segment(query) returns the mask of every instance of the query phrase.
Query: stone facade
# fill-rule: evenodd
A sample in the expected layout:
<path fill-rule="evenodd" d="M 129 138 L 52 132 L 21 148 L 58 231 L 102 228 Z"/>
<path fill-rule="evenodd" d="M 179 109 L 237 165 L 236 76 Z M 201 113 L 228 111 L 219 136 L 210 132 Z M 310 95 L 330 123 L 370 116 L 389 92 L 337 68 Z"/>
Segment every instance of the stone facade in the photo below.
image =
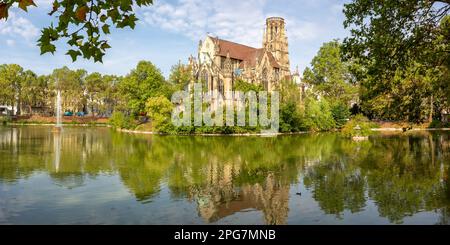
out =
<path fill-rule="evenodd" d="M 262 48 L 255 48 L 232 42 L 220 39 L 217 37 L 207 36 L 205 40 L 199 42 L 197 59 L 191 56 L 189 63 L 193 67 L 194 77 L 201 82 L 206 90 L 211 92 L 215 91 L 223 94 L 224 92 L 233 90 L 234 81 L 240 79 L 255 84 L 259 84 L 263 86 L 266 91 L 275 91 L 282 79 L 291 79 L 290 64 L 288 48 L 288 41 L 286 33 L 285 22 L 283 18 L 275 17 L 266 19 L 266 26 L 263 37 Z"/>

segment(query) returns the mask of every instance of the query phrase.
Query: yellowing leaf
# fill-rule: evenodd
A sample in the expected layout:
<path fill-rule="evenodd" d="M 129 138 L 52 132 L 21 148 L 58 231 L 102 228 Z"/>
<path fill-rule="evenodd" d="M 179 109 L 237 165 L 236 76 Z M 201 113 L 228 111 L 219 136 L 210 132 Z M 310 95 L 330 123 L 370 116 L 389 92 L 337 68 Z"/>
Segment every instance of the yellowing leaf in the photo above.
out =
<path fill-rule="evenodd" d="M 5 19 L 8 17 L 8 5 L 5 3 L 0 3 L 0 19 L 6 18 Z"/>
<path fill-rule="evenodd" d="M 31 5 L 36 6 L 34 2 L 32 1 L 34 0 L 20 0 L 19 3 L 19 8 L 24 9 L 22 10 L 27 11 L 27 7 Z"/>
<path fill-rule="evenodd" d="M 90 9 L 86 6 L 81 6 L 83 7 L 78 8 L 75 14 L 76 14 L 77 19 L 80 21 L 85 21 L 86 19 L 86 15 L 89 10 Z"/>
<path fill-rule="evenodd" d="M 102 48 L 103 50 L 111 48 L 111 46 L 109 44 L 105 42 L 105 44 L 104 42 L 101 46 L 101 50 Z"/>

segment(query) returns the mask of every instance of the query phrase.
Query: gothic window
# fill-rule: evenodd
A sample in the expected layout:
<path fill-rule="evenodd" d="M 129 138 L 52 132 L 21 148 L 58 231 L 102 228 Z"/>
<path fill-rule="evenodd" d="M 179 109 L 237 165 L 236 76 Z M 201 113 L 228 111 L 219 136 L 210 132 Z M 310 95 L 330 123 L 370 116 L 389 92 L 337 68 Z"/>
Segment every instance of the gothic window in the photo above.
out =
<path fill-rule="evenodd" d="M 277 79 L 277 82 L 280 78 L 279 73 L 280 75 L 279 69 L 275 69 L 274 72 L 274 77 L 276 81 Z"/>
<path fill-rule="evenodd" d="M 203 70 L 201 76 L 201 81 L 203 88 L 203 89 L 208 90 L 209 86 L 208 85 L 208 81 L 209 75 L 207 71 L 205 70 Z"/>
<path fill-rule="evenodd" d="M 265 67 L 262 73 L 262 84 L 264 88 L 264 90 L 268 90 L 268 85 L 269 85 L 267 70 Z"/>
<path fill-rule="evenodd" d="M 218 86 L 219 84 L 218 88 L 218 92 L 223 95 L 224 93 L 224 85 L 223 80 L 219 78 L 219 82 Z"/>
<path fill-rule="evenodd" d="M 221 57 L 221 64 L 220 65 L 221 69 L 224 69 L 226 58 L 225 57 Z"/>

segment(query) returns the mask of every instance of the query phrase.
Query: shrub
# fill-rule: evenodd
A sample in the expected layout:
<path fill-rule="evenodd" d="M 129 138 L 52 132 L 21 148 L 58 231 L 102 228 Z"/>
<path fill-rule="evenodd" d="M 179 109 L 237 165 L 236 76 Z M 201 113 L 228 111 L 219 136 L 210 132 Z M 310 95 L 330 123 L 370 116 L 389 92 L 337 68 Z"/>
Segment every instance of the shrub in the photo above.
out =
<path fill-rule="evenodd" d="M 331 109 L 326 99 L 322 98 L 321 100 L 317 100 L 313 98 L 308 98 L 306 104 L 305 117 L 303 125 L 306 129 L 314 131 L 325 131 L 333 129 L 336 125 L 332 114 Z"/>
<path fill-rule="evenodd" d="M 123 129 L 134 129 L 137 125 L 134 120 L 134 119 L 130 117 L 119 111 L 115 111 L 109 120 L 109 124 L 116 128 Z"/>
<path fill-rule="evenodd" d="M 0 116 L 0 125 L 7 125 L 10 121 L 11 123 L 11 117 L 7 116 Z"/>
<path fill-rule="evenodd" d="M 172 102 L 163 96 L 149 98 L 146 103 L 146 110 L 149 116 L 152 121 L 153 129 L 155 132 L 166 133 L 175 133 L 176 128 L 171 121 L 171 115 L 173 108 Z"/>
<path fill-rule="evenodd" d="M 342 128 L 347 122 L 351 114 L 349 109 L 344 103 L 340 102 L 339 102 L 334 105 L 333 105 L 331 109 L 333 117 L 336 123 L 336 127 L 338 128 Z"/>
<path fill-rule="evenodd" d="M 303 119 L 301 113 L 299 109 L 295 103 L 287 102 L 289 103 L 282 104 L 280 110 L 280 132 L 286 133 L 287 132 L 298 132 L 302 130 L 303 128 Z"/>
<path fill-rule="evenodd" d="M 429 128 L 449 128 L 450 126 L 450 122 L 445 123 L 439 120 L 434 120 L 430 123 Z"/>
<path fill-rule="evenodd" d="M 264 90 L 264 89 L 261 85 L 257 85 L 241 80 L 236 80 L 234 83 L 233 90 L 235 91 L 239 91 L 245 93 L 251 91 L 259 92 Z"/>
<path fill-rule="evenodd" d="M 368 136 L 373 133 L 371 129 L 372 128 L 372 124 L 369 119 L 364 116 L 360 114 L 359 114 L 355 116 L 349 121 L 348 121 L 342 129 L 341 132 L 344 136 L 348 137 L 361 136 Z M 359 130 L 356 128 L 360 128 Z"/>

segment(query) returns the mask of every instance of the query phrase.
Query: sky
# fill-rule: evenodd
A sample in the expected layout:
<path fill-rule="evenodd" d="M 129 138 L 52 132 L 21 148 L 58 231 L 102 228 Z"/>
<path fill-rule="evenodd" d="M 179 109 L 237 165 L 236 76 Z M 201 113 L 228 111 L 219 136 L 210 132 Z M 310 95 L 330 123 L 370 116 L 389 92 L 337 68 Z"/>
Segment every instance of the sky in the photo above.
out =
<path fill-rule="evenodd" d="M 168 77 L 171 67 L 180 61 L 186 63 L 190 55 L 196 56 L 199 41 L 209 35 L 255 47 L 261 47 L 265 19 L 272 16 L 283 17 L 286 22 L 292 71 L 298 66 L 301 73 L 309 65 L 323 43 L 336 39 L 343 40 L 349 33 L 343 26 L 344 16 L 342 12 L 343 6 L 348 0 L 188 0 L 155 0 L 153 5 L 136 9 L 139 20 L 134 30 L 128 29 L 113 29 L 107 38 L 112 48 L 108 50 L 102 64 L 80 58 L 74 63 L 66 54 L 69 46 L 63 42 L 57 42 L 57 53 L 41 55 L 36 43 L 39 38 L 40 30 L 56 20 L 49 15 L 52 0 L 35 0 L 37 7 L 29 9 L 27 13 L 17 8 L 10 9 L 10 15 L 7 21 L 0 20 L 0 64 L 8 63 L 16 63 L 39 74 L 49 74 L 53 69 L 67 66 L 72 69 L 85 69 L 90 72 L 100 72 L 105 74 L 126 75 L 141 60 L 151 61 Z"/>

